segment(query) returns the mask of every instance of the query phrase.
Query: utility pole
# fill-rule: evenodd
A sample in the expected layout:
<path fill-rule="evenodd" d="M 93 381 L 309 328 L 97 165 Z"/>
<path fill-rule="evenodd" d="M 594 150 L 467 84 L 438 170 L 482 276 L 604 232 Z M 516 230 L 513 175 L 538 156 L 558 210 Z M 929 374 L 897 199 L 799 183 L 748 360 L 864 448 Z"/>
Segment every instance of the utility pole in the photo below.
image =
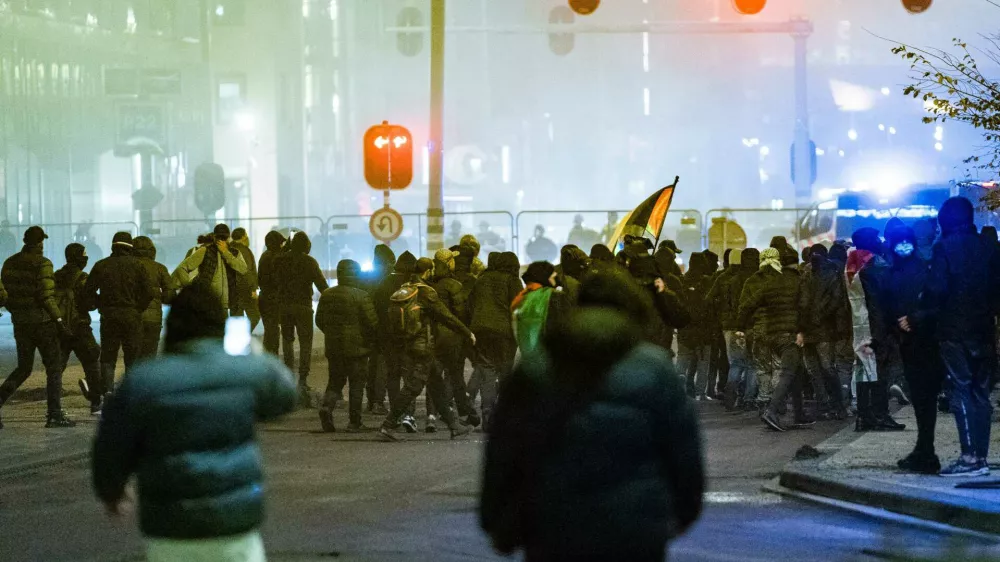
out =
<path fill-rule="evenodd" d="M 431 0 L 431 32 L 430 105 L 429 166 L 427 245 L 427 254 L 432 255 L 444 245 L 443 169 L 443 127 L 445 32 L 445 0 Z"/>
<path fill-rule="evenodd" d="M 795 179 L 794 184 L 796 203 L 798 207 L 808 206 L 812 198 L 812 163 L 815 155 L 809 153 L 812 149 L 809 130 L 807 67 L 807 34 L 800 32 L 793 34 L 795 53 L 795 76 L 794 80 L 795 90 L 795 121 L 794 138 L 795 154 L 794 171 Z"/>

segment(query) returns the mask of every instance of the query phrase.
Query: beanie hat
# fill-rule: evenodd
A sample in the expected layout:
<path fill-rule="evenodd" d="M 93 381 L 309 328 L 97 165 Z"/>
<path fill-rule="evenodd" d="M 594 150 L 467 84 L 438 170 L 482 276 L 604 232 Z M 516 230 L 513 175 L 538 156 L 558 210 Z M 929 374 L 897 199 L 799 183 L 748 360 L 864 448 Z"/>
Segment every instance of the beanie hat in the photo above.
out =
<path fill-rule="evenodd" d="M 230 238 L 230 230 L 229 226 L 223 223 L 220 223 L 215 226 L 213 233 L 218 239 L 227 240 Z"/>
<path fill-rule="evenodd" d="M 852 240 L 856 248 L 874 253 L 881 253 L 882 248 L 882 244 L 877 230 L 869 227 L 864 227 L 854 232 L 852 236 Z"/>
<path fill-rule="evenodd" d="M 972 203 L 967 199 L 963 197 L 952 197 L 945 201 L 940 209 L 938 217 L 938 221 L 941 227 L 942 231 L 949 231 L 973 225 L 974 223 L 974 209 Z"/>

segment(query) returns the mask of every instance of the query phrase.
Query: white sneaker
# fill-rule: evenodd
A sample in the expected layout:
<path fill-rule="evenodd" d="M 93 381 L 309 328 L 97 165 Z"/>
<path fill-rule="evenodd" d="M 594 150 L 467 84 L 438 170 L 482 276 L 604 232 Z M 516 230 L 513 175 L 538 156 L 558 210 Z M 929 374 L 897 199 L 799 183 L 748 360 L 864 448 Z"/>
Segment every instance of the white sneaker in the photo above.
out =
<path fill-rule="evenodd" d="M 417 433 L 417 425 L 415 419 L 411 416 L 408 415 L 403 417 L 401 424 L 404 428 L 407 433 Z"/>

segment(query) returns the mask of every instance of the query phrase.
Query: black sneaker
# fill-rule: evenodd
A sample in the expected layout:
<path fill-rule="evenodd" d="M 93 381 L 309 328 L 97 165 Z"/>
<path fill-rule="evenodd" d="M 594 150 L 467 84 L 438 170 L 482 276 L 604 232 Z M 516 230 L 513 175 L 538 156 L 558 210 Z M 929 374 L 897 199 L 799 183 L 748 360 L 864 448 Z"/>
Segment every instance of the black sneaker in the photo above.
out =
<path fill-rule="evenodd" d="M 76 423 L 69 419 L 64 411 L 48 414 L 46 425 L 45 423 L 45 428 L 68 428 L 75 427 Z"/>
<path fill-rule="evenodd" d="M 885 415 L 877 419 L 875 430 L 878 431 L 904 431 L 907 425 L 896 422 L 890 415 Z"/>
<path fill-rule="evenodd" d="M 437 433 L 437 427 L 436 423 L 437 419 L 436 416 L 428 416 L 425 426 L 425 433 Z"/>
<path fill-rule="evenodd" d="M 402 440 L 393 433 L 391 429 L 383 425 L 378 432 L 378 436 L 380 440 L 387 442 L 398 442 Z"/>
<path fill-rule="evenodd" d="M 321 424 L 323 432 L 328 433 L 332 433 L 336 431 L 333 418 L 333 414 L 330 410 L 326 409 L 320 409 L 319 412 L 319 417 Z"/>
<path fill-rule="evenodd" d="M 345 430 L 346 433 L 364 433 L 370 429 L 361 423 L 350 423 Z"/>
<path fill-rule="evenodd" d="M 408 415 L 403 418 L 401 423 L 406 432 L 412 434 L 417 433 L 417 425 L 415 419 L 411 416 Z"/>
<path fill-rule="evenodd" d="M 769 412 L 764 412 L 760 417 L 761 421 L 763 421 L 767 426 L 773 430 L 778 432 L 782 432 L 786 431 L 785 427 L 781 424 L 779 419 L 776 414 Z"/>
<path fill-rule="evenodd" d="M 472 432 L 472 427 L 465 425 L 457 424 L 451 428 L 451 439 L 456 439 L 463 436 L 467 435 Z"/>
<path fill-rule="evenodd" d="M 919 474 L 936 475 L 941 472 L 941 466 L 939 458 L 935 455 L 921 455 L 916 453 L 912 453 L 896 463 L 900 470 Z"/>
<path fill-rule="evenodd" d="M 472 414 L 467 416 L 465 420 L 465 424 L 469 426 L 474 428 L 480 426 L 482 422 L 481 418 L 477 414 Z"/>
<path fill-rule="evenodd" d="M 91 395 L 91 391 L 87 382 L 85 379 L 78 379 L 78 385 L 84 398 L 90 401 L 94 401 Z"/>
<path fill-rule="evenodd" d="M 949 478 L 972 477 L 986 476 L 990 474 L 990 470 L 988 464 L 980 460 L 969 462 L 960 457 L 950 465 L 939 472 L 940 476 Z"/>

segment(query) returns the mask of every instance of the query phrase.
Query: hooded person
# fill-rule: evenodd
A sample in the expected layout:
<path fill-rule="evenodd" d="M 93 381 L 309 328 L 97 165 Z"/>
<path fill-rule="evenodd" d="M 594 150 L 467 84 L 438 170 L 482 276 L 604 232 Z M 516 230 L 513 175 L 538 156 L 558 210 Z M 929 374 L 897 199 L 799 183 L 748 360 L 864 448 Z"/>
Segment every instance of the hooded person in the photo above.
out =
<path fill-rule="evenodd" d="M 913 229 L 916 240 L 917 250 L 920 257 L 925 261 L 929 263 L 932 257 L 934 243 L 937 237 L 937 225 L 934 219 L 919 219 L 913 223 Z"/>
<path fill-rule="evenodd" d="M 514 320 L 514 331 L 522 357 L 536 352 L 542 340 L 547 333 L 558 328 L 569 313 L 570 303 L 565 293 L 556 289 L 558 273 L 551 263 L 543 261 L 530 264 L 522 277 L 525 287 L 512 303 L 511 308 Z"/>
<path fill-rule="evenodd" d="M 89 260 L 85 246 L 78 243 L 71 243 L 65 249 L 66 264 L 54 274 L 56 300 L 68 331 L 60 335 L 60 348 L 62 355 L 62 364 L 64 372 L 71 353 L 76 355 L 84 371 L 85 378 L 78 381 L 83 395 L 90 403 L 91 415 L 98 415 L 102 410 L 103 392 L 100 359 L 100 346 L 97 342 L 92 329 L 90 312 L 95 306 L 86 299 L 86 281 L 88 276 L 85 271 Z"/>
<path fill-rule="evenodd" d="M 403 371 L 404 375 L 404 385 L 392 403 L 390 411 L 379 430 L 379 437 L 385 441 L 398 441 L 394 431 L 402 425 L 403 419 L 413 411 L 416 398 L 426 389 L 430 400 L 439 407 L 438 413 L 449 429 L 452 439 L 468 434 L 472 427 L 460 423 L 455 413 L 448 406 L 446 385 L 436 364 L 435 353 L 436 337 L 440 332 L 439 326 L 448 328 L 475 345 L 476 337 L 448 308 L 430 284 L 433 280 L 435 265 L 433 259 L 421 258 L 416 263 L 410 281 L 391 297 L 389 315 L 394 320 L 393 331 L 399 336 L 405 359 Z"/>
<path fill-rule="evenodd" d="M 677 262 L 677 255 L 666 243 L 661 243 L 659 248 L 654 255 L 660 275 L 671 290 L 680 293 L 681 291 L 681 278 L 683 274 L 681 269 Z"/>
<path fill-rule="evenodd" d="M 278 296 L 281 315 L 282 350 L 285 364 L 288 369 L 293 371 L 296 367 L 295 342 L 297 335 L 299 344 L 298 369 L 298 380 L 301 406 L 311 406 L 311 392 L 308 382 L 311 366 L 314 331 L 314 315 L 312 306 L 314 289 L 321 295 L 328 287 L 328 283 L 316 259 L 310 255 L 311 243 L 309 236 L 304 232 L 297 232 L 289 244 L 289 250 L 277 259 L 276 267 L 280 274 L 278 286 Z"/>
<path fill-rule="evenodd" d="M 853 346 L 859 367 L 855 369 L 855 381 L 858 415 L 855 431 L 902 431 L 906 426 L 898 423 L 888 413 L 888 377 L 899 361 L 893 341 L 893 324 L 886 314 L 891 288 L 889 284 L 889 266 L 880 253 L 885 248 L 876 229 L 866 227 L 855 232 L 852 237 L 856 250 L 849 255 L 846 269 L 848 294 L 852 310 L 853 326 Z"/>
<path fill-rule="evenodd" d="M 489 428 L 489 417 L 496 399 L 497 382 L 505 380 L 512 370 L 517 348 L 512 325 L 511 305 L 524 288 L 518 274 L 517 257 L 496 253 L 490 253 L 488 270 L 480 276 L 471 292 L 468 304 L 471 322 L 470 327 L 477 340 L 473 378 L 470 382 L 469 392 L 472 397 L 478 392 L 482 392 L 482 417 L 485 427 Z"/>
<path fill-rule="evenodd" d="M 142 344 L 140 354 L 141 358 L 153 357 L 158 353 L 163 322 L 163 306 L 169 304 L 177 290 L 173 280 L 166 266 L 156 261 L 156 247 L 151 239 L 143 235 L 134 239 L 134 252 L 146 271 L 147 279 L 150 284 L 150 294 L 152 298 L 149 305 L 142 315 Z"/>
<path fill-rule="evenodd" d="M 804 363 L 811 379 L 821 415 L 829 419 L 847 419 L 847 406 L 841 385 L 849 384 L 854 355 L 848 342 L 851 334 L 851 310 L 840 265 L 830 260 L 827 248 L 819 243 L 809 249 L 810 267 L 803 272 L 798 304 L 799 312 L 798 342 L 802 349 Z"/>
<path fill-rule="evenodd" d="M 393 334 L 389 313 L 391 298 L 411 278 L 416 265 L 417 258 L 408 251 L 404 251 L 398 258 L 392 271 L 372 293 L 372 298 L 379 321 L 379 338 L 378 345 L 381 350 L 385 368 L 379 371 L 379 376 L 370 385 L 368 400 L 369 410 L 382 416 L 388 413 L 385 401 L 387 395 L 390 404 L 394 401 L 401 388 L 403 363 L 406 359 L 401 350 L 402 344 Z M 403 421 L 404 425 L 413 427 L 416 432 L 416 424 L 411 412 Z"/>
<path fill-rule="evenodd" d="M 652 309 L 645 295 L 624 270 L 610 270 L 587 277 L 581 288 L 580 305 L 560 329 L 547 331 L 537 354 L 527 355 L 502 388 L 486 450 L 479 519 L 497 550 L 506 555 L 523 548 L 527 560 L 626 560 L 634 562 L 664 560 L 668 542 L 686 531 L 700 515 L 705 482 L 697 415 L 664 349 L 643 341 L 644 316 Z M 602 455 L 580 453 L 601 449 Z M 580 489 L 601 491 L 581 494 Z"/>
<path fill-rule="evenodd" d="M 386 356 L 388 351 L 381 347 L 385 340 L 380 336 L 375 340 L 368 364 L 368 374 L 365 391 L 368 397 L 367 412 L 379 415 L 384 415 L 388 412 L 385 406 L 385 389 L 387 377 L 387 370 Z M 393 272 L 396 264 L 396 255 L 388 245 L 380 244 L 374 248 L 372 270 L 369 274 L 363 277 L 363 283 L 374 303 L 379 288 Z"/>
<path fill-rule="evenodd" d="M 721 312 L 723 331 L 730 368 L 723 394 L 727 410 L 733 411 L 745 404 L 752 404 L 752 400 L 756 397 L 757 377 L 751 359 L 751 353 L 753 341 L 752 334 L 745 334 L 742 338 L 735 334 L 741 329 L 738 322 L 740 301 L 744 286 L 749 278 L 759 270 L 760 254 L 754 247 L 743 250 L 734 250 L 730 255 L 730 274 L 725 278 L 716 298 L 716 305 Z M 739 397 L 739 392 L 742 387 L 743 395 Z"/>
<path fill-rule="evenodd" d="M 278 355 L 281 338 L 279 290 L 281 273 L 276 267 L 277 259 L 285 250 L 286 238 L 280 233 L 276 231 L 270 231 L 265 236 L 265 250 L 260 256 L 257 269 L 259 289 L 258 304 L 264 329 L 263 346 L 266 351 L 274 355 Z"/>
<path fill-rule="evenodd" d="M 961 197 L 952 197 L 942 205 L 938 217 L 942 234 L 934 249 L 922 302 L 925 313 L 936 316 L 935 338 L 938 342 L 951 391 L 950 408 L 955 415 L 962 455 L 941 472 L 942 476 L 955 477 L 984 475 L 989 473 L 988 458 L 992 415 L 990 396 L 991 381 L 996 367 L 995 317 L 1000 310 L 1000 254 L 992 250 L 992 244 L 976 234 L 974 222 L 975 211 L 971 201 Z M 901 329 L 913 328 L 907 316 L 898 322 Z"/>
<path fill-rule="evenodd" d="M 678 295 L 667 287 L 659 273 L 659 269 L 653 256 L 642 256 L 633 260 L 630 264 L 630 273 L 638 285 L 644 290 L 653 306 L 649 314 L 649 319 L 646 334 L 647 341 L 661 346 L 665 349 L 671 350 L 675 330 L 685 328 L 691 321 L 691 317 Z"/>
<path fill-rule="evenodd" d="M 561 260 L 560 264 L 557 268 L 558 276 L 558 285 L 562 287 L 570 303 L 575 303 L 579 290 L 580 282 L 590 267 L 590 259 L 584 251 L 575 246 L 565 246 L 561 251 Z"/>
<path fill-rule="evenodd" d="M 245 316 L 250 320 L 251 332 L 255 330 L 261 319 L 258 300 L 259 278 L 256 258 L 252 249 L 249 234 L 245 228 L 240 227 L 232 230 L 232 248 L 237 250 L 243 258 L 247 266 L 247 273 L 236 276 L 235 293 L 235 301 L 231 309 L 231 316 Z"/>
<path fill-rule="evenodd" d="M 888 308 L 886 312 L 901 354 L 903 369 L 908 385 L 917 425 L 917 440 L 912 452 L 898 462 L 899 469 L 924 474 L 936 474 L 942 469 L 934 447 L 934 435 L 937 415 L 936 406 L 937 397 L 941 389 L 944 373 L 939 347 L 934 337 L 934 319 L 921 311 L 921 297 L 929 277 L 928 264 L 917 254 L 917 240 L 913 230 L 905 226 L 889 233 L 888 246 L 893 255 L 889 278 L 890 291 L 885 303 Z M 907 331 L 902 328 L 899 321 L 907 317 Z"/>
<path fill-rule="evenodd" d="M 478 278 L 481 274 L 485 271 L 486 267 L 480 259 L 481 245 L 476 236 L 471 234 L 463 235 L 460 241 L 460 245 L 468 248 L 473 252 L 472 263 L 470 269 L 472 275 Z"/>
<path fill-rule="evenodd" d="M 141 355 L 143 330 L 142 317 L 154 299 L 152 288 L 153 284 L 143 263 L 134 255 L 133 240 L 129 232 L 119 232 L 114 235 L 110 256 L 95 263 L 87 279 L 85 289 L 87 301 L 97 305 L 101 320 L 100 329 L 102 376 L 102 389 L 106 392 L 114 388 L 115 370 L 120 349 L 123 355 L 126 375 Z"/>
<path fill-rule="evenodd" d="M 369 357 L 374 350 L 378 329 L 378 321 L 371 298 L 365 288 L 360 265 L 352 260 L 342 260 L 337 267 L 337 285 L 322 292 L 316 312 L 316 324 L 325 337 L 325 353 L 328 363 L 328 382 L 319 414 L 321 426 L 324 432 L 335 432 L 333 413 L 346 385 L 349 389 L 349 424 L 346 431 L 354 433 L 365 429 L 362 423 L 362 407 Z"/>
<path fill-rule="evenodd" d="M 707 389 L 712 347 L 714 339 L 714 323 L 711 317 L 708 295 L 713 282 L 708 272 L 709 268 L 705 254 L 700 253 L 691 254 L 689 268 L 682 280 L 681 301 L 693 320 L 684 328 L 678 331 L 679 357 L 679 370 L 688 380 L 689 393 L 697 400 L 707 400 L 711 398 Z"/>
<path fill-rule="evenodd" d="M 396 260 L 396 256 L 392 249 L 387 245 L 383 244 L 379 244 L 374 249 L 372 265 L 372 269 L 365 280 L 370 292 L 373 292 L 380 285 L 383 280 L 391 274 L 395 266 Z"/>
<path fill-rule="evenodd" d="M 182 262 L 173 273 L 175 284 L 182 289 L 195 282 L 207 284 L 216 292 L 223 307 L 219 314 L 227 316 L 235 312 L 239 304 L 237 296 L 237 277 L 248 273 L 249 269 L 241 253 L 229 245 L 230 231 L 228 225 L 219 223 L 214 229 L 212 243 L 200 247 Z"/>

